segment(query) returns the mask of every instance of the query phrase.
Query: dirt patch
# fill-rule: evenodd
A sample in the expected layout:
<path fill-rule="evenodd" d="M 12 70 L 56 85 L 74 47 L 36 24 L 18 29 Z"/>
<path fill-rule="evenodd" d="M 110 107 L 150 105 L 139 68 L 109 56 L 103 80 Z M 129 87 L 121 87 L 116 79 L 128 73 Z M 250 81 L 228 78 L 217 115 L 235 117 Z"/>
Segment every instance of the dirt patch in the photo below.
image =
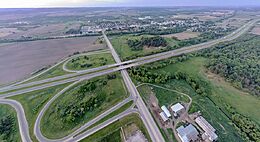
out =
<path fill-rule="evenodd" d="M 4 37 L 8 36 L 12 34 L 14 34 L 20 32 L 22 31 L 20 31 L 15 28 L 1 28 L 0 31 L 0 36 L 1 38 Z"/>
<path fill-rule="evenodd" d="M 260 25 L 257 26 L 252 29 L 250 33 L 257 35 L 260 35 Z"/>
<path fill-rule="evenodd" d="M 105 48 L 104 44 L 93 44 L 97 39 L 99 37 L 81 37 L 79 38 L 69 38 L 65 39 L 47 40 L 36 41 L 15 43 L 1 46 L 0 49 L 0 84 L 10 83 L 10 82 L 22 79 L 28 76 L 33 72 L 46 66 L 51 65 L 72 54 L 75 52 L 90 51 L 101 49 Z"/>
<path fill-rule="evenodd" d="M 163 37 L 167 37 L 170 38 L 174 37 L 180 40 L 182 40 L 198 37 L 199 35 L 199 33 L 197 32 L 183 32 L 174 34 L 163 35 Z"/>
<path fill-rule="evenodd" d="M 138 131 L 135 132 L 132 136 L 127 138 L 126 142 L 148 142 L 148 141 L 145 137 L 142 132 L 138 130 Z"/>

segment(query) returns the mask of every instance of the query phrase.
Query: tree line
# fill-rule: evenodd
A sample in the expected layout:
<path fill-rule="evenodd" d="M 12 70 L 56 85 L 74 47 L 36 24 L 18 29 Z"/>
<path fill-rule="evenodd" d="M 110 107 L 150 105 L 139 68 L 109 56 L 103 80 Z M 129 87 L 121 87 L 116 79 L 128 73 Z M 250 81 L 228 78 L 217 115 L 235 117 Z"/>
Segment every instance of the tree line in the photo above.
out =
<path fill-rule="evenodd" d="M 260 47 L 259 49 L 260 37 L 258 36 L 251 35 L 247 35 L 239 39 L 231 42 L 218 45 L 214 48 L 206 50 L 200 55 L 210 59 L 206 67 L 212 72 L 220 75 L 228 80 L 226 81 L 232 82 L 235 87 L 249 90 L 251 93 L 259 96 L 260 94 L 260 56 Z"/>
<path fill-rule="evenodd" d="M 154 36 L 156 37 L 143 37 L 139 40 L 136 39 L 132 40 L 130 38 L 127 42 L 128 46 L 132 49 L 131 50 L 137 51 L 140 50 L 144 50 L 143 49 L 144 46 L 153 47 L 161 47 L 159 46 L 163 47 L 167 46 L 167 42 L 164 38 L 159 36 Z"/>

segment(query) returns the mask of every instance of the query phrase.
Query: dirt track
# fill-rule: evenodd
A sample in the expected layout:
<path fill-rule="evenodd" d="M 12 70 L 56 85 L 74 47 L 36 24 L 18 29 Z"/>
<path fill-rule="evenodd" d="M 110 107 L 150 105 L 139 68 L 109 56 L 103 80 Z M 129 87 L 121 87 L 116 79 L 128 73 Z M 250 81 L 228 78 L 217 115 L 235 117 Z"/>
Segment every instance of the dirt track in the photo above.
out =
<path fill-rule="evenodd" d="M 0 85 L 21 79 L 22 79 L 28 76 L 33 72 L 42 68 L 46 66 L 51 65 L 72 54 L 78 51 L 80 52 L 85 51 L 91 51 L 105 48 L 105 46 L 100 44 L 96 45 L 92 44 L 96 41 L 97 37 L 82 37 L 80 38 L 61 39 L 53 40 L 47 40 L 27 42 L 13 43 L 14 44 L 4 45 L 0 46 Z"/>

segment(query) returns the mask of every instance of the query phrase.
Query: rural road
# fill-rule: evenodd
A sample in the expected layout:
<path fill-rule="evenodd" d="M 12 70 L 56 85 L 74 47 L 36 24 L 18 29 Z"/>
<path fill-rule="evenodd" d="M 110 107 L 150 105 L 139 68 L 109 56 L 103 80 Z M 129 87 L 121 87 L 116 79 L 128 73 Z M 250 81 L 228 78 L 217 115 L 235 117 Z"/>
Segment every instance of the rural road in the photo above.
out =
<path fill-rule="evenodd" d="M 125 69 L 135 66 L 137 66 L 153 62 L 171 57 L 180 55 L 196 51 L 203 49 L 208 48 L 219 43 L 233 40 L 237 38 L 243 34 L 251 28 L 258 20 L 254 20 L 249 22 L 234 32 L 229 35 L 219 39 L 200 44 L 182 48 L 171 51 L 156 54 L 124 62 L 121 61 L 116 53 L 107 37 L 104 35 L 113 56 L 117 64 L 110 65 L 110 67 L 106 66 L 106 68 L 99 67 L 98 69 L 102 69 L 102 71 L 93 69 L 91 74 L 85 74 L 91 72 L 88 70 L 79 72 L 38 81 L 9 87 L 0 88 L 0 92 L 4 92 L 13 90 L 18 89 L 22 89 L 17 91 L 7 93 L 0 95 L 0 104 L 6 104 L 11 105 L 16 110 L 18 118 L 19 126 L 21 137 L 24 142 L 30 142 L 31 140 L 29 135 L 29 131 L 27 122 L 23 108 L 21 104 L 13 100 L 4 99 L 4 98 L 21 94 L 28 92 L 62 84 L 70 82 L 75 82 L 64 89 L 59 93 L 52 98 L 44 107 L 41 111 L 37 118 L 35 125 L 34 132 L 37 137 L 40 141 L 48 140 L 41 135 L 40 127 L 40 121 L 44 113 L 55 99 L 57 99 L 59 95 L 63 94 L 67 89 L 82 80 L 85 80 L 111 73 L 117 71 L 121 71 L 124 81 L 130 93 L 134 99 L 139 111 L 141 117 L 153 141 L 158 142 L 164 142 L 163 138 L 149 111 L 145 105 L 136 88 Z M 84 136 L 88 135 L 97 131 L 86 131 Z M 99 127 L 104 127 L 108 124 L 104 124 L 92 129 L 96 129 Z M 111 69 L 111 65 L 112 66 L 117 67 Z M 66 80 L 60 80 L 64 78 Z M 35 86 L 40 85 L 42 86 Z"/>

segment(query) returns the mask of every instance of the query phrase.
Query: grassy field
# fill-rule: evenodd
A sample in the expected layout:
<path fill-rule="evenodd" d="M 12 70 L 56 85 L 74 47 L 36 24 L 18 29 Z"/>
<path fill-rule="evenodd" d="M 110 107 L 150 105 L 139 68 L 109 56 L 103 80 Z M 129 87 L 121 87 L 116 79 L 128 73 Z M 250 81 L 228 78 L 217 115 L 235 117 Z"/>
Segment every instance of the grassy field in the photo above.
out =
<path fill-rule="evenodd" d="M 239 113 L 246 116 L 255 121 L 258 122 L 260 121 L 260 114 L 258 108 L 260 108 L 260 102 L 259 98 L 237 89 L 223 79 L 211 73 L 207 72 L 204 66 L 207 62 L 207 59 L 199 57 L 193 57 L 186 61 L 173 64 L 166 66 L 166 67 L 154 70 L 151 70 L 151 72 L 158 73 L 164 73 L 171 72 L 169 73 L 181 72 L 185 73 L 194 78 L 205 81 L 209 84 L 208 88 L 212 94 L 206 97 L 196 94 L 192 87 L 183 80 L 177 80 L 173 79 L 164 84 L 158 84 L 170 89 L 174 89 L 187 94 L 193 98 L 193 102 L 189 112 L 201 111 L 202 114 L 217 131 L 219 137 L 219 141 L 227 141 L 225 142 L 234 141 L 243 141 L 234 127 L 229 117 L 231 117 L 222 111 L 226 108 L 224 106 L 227 104 L 233 107 Z M 172 98 L 172 94 L 168 94 L 166 98 L 162 98 L 156 95 L 159 101 L 166 103 Z M 142 95 L 146 93 L 149 88 L 150 87 L 140 90 Z M 166 92 L 160 92 L 160 94 L 164 94 Z M 141 90 L 147 91 L 145 92 Z"/>
<path fill-rule="evenodd" d="M 3 134 L 2 133 L 1 131 L 0 136 L 0 141 L 5 142 L 20 142 L 21 140 L 20 136 L 18 123 L 17 118 L 16 112 L 11 106 L 7 105 L 5 105 L 1 104 L 0 107 L 0 117 L 1 121 L 4 117 L 10 116 L 14 119 L 13 122 L 14 120 L 13 126 L 9 129 L 11 129 L 10 134 L 11 135 L 9 135 L 5 138 Z M 2 124 L 2 122 L 0 123 Z M 0 126 L 2 127 L 2 125 Z"/>
<path fill-rule="evenodd" d="M 154 93 L 157 99 L 158 99 L 159 105 L 160 106 L 164 105 L 169 106 L 176 103 L 181 102 L 187 103 L 189 102 L 189 98 L 181 94 L 171 91 L 156 87 L 148 85 L 144 85 L 139 87 L 138 88 L 139 91 L 145 99 L 146 100 L 148 100 L 149 99 L 151 94 Z"/>
<path fill-rule="evenodd" d="M 115 63 L 115 62 L 111 54 L 109 53 L 105 53 L 101 54 L 87 55 L 81 55 L 83 56 L 76 57 L 69 61 L 66 65 L 67 68 L 71 70 L 84 70 L 101 66 L 110 64 Z"/>
<path fill-rule="evenodd" d="M 184 72 L 196 78 L 200 78 L 208 82 L 210 85 L 211 90 L 212 94 L 210 98 L 216 103 L 217 103 L 219 107 L 223 106 L 223 102 L 224 103 L 228 104 L 235 108 L 237 112 L 246 116 L 259 123 L 260 123 L 260 114 L 258 108 L 260 108 L 260 99 L 245 92 L 239 90 L 235 88 L 230 84 L 224 81 L 221 77 L 208 73 L 204 67 L 204 64 L 205 66 L 207 60 L 204 58 L 196 57 L 182 63 L 178 63 L 170 65 L 162 69 L 159 69 L 158 72 L 171 72 L 173 73 L 179 71 Z"/>
<path fill-rule="evenodd" d="M 141 39 L 142 36 L 124 35 L 122 36 L 116 36 L 111 38 L 111 42 L 116 51 L 119 55 L 122 60 L 125 60 L 132 57 L 133 56 L 145 56 L 145 55 L 157 52 L 165 48 L 144 48 L 144 49 L 139 51 L 135 51 L 131 50 L 127 43 L 127 40 L 130 39 L 132 40 L 137 39 Z M 178 44 L 176 43 L 179 41 L 176 41 L 170 38 L 165 38 L 169 46 L 173 46 Z M 150 36 L 148 35 L 144 35 L 144 37 Z"/>
<path fill-rule="evenodd" d="M 41 129 L 44 135 L 49 138 L 59 138 L 67 135 L 87 122 L 124 99 L 128 96 L 128 94 L 125 89 L 122 79 L 119 73 L 116 73 L 117 78 L 113 79 L 107 79 L 107 76 L 103 76 L 79 83 L 70 89 L 62 95 L 52 104 L 43 117 L 41 124 Z M 92 106 L 90 111 L 86 111 L 74 120 L 68 119 L 72 116 L 64 114 L 68 110 L 71 114 L 78 106 L 80 110 L 82 105 L 87 103 L 94 98 L 100 95 L 104 96 L 105 98 L 99 106 L 95 104 L 93 108 Z M 86 92 L 83 96 L 79 92 L 80 88 L 85 85 L 89 83 L 89 82 L 93 82 L 97 86 L 94 90 Z M 90 109 L 89 107 L 84 109 Z M 106 84 L 103 83 L 106 82 Z"/>
<path fill-rule="evenodd" d="M 36 120 L 37 116 L 39 112 L 42 108 L 48 101 L 50 99 L 56 94 L 68 85 L 70 84 L 64 84 L 58 86 L 47 88 L 48 89 L 39 90 L 16 96 L 10 98 L 18 101 L 21 103 L 25 111 L 25 114 L 28 122 L 30 133 L 30 135 L 33 141 L 37 141 L 36 137 L 34 136 L 33 131 L 34 124 Z"/>
<path fill-rule="evenodd" d="M 102 141 L 107 140 L 106 142 L 121 142 L 120 129 L 121 127 L 125 127 L 133 123 L 137 125 L 137 126 L 142 132 L 148 140 L 150 142 L 151 142 L 151 140 L 147 131 L 144 125 L 143 124 L 142 120 L 140 118 L 137 114 L 134 114 L 127 116 L 122 119 L 119 120 L 106 127 L 90 136 L 82 140 L 81 142 L 98 142 Z"/>

